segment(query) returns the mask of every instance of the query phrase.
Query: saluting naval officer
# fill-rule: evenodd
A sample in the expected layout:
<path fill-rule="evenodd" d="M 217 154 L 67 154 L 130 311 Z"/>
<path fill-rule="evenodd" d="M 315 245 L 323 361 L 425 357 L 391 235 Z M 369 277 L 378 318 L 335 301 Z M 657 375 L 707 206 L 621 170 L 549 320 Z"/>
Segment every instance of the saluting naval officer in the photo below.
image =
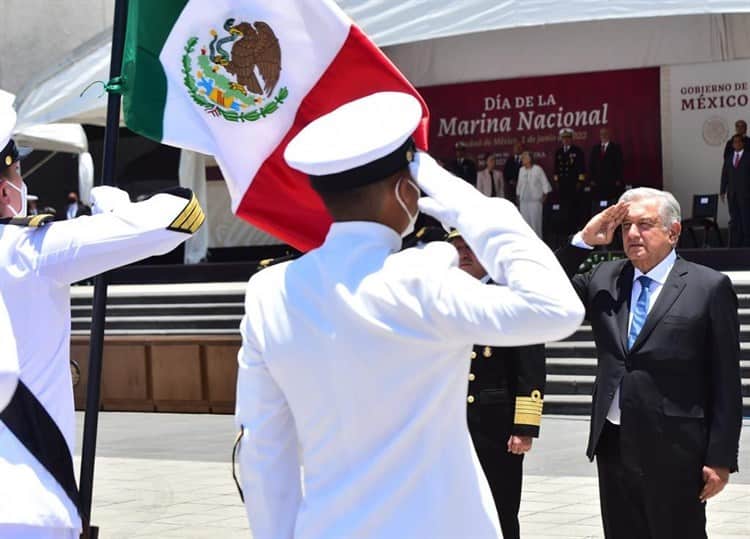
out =
<path fill-rule="evenodd" d="M 539 436 L 546 374 L 544 345 L 516 347 L 499 347 L 476 345 L 471 353 L 471 368 L 468 379 L 467 413 L 469 429 L 480 462 L 490 485 L 498 514 L 504 539 L 520 538 L 518 515 L 521 497 L 523 455 L 531 449 L 533 439 Z M 491 279 L 459 232 L 455 230 L 448 235 L 447 240 L 452 243 L 458 252 L 460 268 L 483 283 L 494 284 Z"/>
<path fill-rule="evenodd" d="M 79 537 L 82 525 L 72 459 L 75 431 L 75 419 L 69 358 L 70 344 L 70 284 L 85 278 L 146 257 L 167 252 L 189 237 L 203 223 L 204 217 L 195 197 L 187 190 L 176 190 L 171 194 L 158 194 L 143 203 L 131 203 L 126 192 L 110 187 L 97 187 L 90 192 L 97 215 L 53 223 L 51 214 L 26 217 L 27 189 L 22 177 L 16 145 L 10 137 L 15 121 L 15 111 L 6 103 L 0 113 L 0 288 L 9 316 L 10 330 L 15 340 L 14 353 L 6 353 L 7 344 L 3 338 L 3 352 L 0 356 L 0 539 L 70 539 Z M 6 336 L 8 328 L 0 322 L 0 335 Z"/>
<path fill-rule="evenodd" d="M 334 220 L 323 245 L 293 261 L 276 265 L 253 275 L 247 287 L 238 374 L 236 420 L 239 431 L 240 482 L 254 539 L 358 538 L 363 539 L 424 538 L 497 539 L 500 529 L 491 493 L 473 449 L 466 421 L 466 391 L 471 349 L 478 342 L 493 346 L 516 346 L 558 339 L 576 330 L 584 310 L 551 251 L 536 237 L 510 201 L 488 197 L 443 169 L 426 153 L 415 152 L 412 136 L 423 114 L 419 101 L 406 93 L 381 92 L 350 102 L 308 124 L 287 146 L 284 157 L 290 166 L 308 175 Z M 400 251 L 402 236 L 410 232 L 419 209 L 460 230 L 497 285 L 485 285 L 458 268 L 456 250 L 445 241 Z M 420 186 L 429 196 L 418 203 Z"/>

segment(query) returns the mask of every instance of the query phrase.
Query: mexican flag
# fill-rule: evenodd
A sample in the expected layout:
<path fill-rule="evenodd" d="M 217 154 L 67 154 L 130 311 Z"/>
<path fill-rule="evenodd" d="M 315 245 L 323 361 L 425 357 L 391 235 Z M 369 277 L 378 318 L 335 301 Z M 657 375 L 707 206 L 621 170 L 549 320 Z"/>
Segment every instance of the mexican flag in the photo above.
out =
<path fill-rule="evenodd" d="M 123 116 L 130 130 L 166 144 L 215 156 L 228 186 L 235 214 L 303 251 L 321 244 L 330 224 L 330 218 L 305 176 L 287 167 L 282 157 L 286 145 L 306 124 L 343 104 L 378 91 L 404 91 L 419 96 L 411 84 L 332 0 L 130 0 L 122 72 Z M 426 149 L 428 113 L 423 101 L 424 118 L 415 138 L 418 146 Z"/>

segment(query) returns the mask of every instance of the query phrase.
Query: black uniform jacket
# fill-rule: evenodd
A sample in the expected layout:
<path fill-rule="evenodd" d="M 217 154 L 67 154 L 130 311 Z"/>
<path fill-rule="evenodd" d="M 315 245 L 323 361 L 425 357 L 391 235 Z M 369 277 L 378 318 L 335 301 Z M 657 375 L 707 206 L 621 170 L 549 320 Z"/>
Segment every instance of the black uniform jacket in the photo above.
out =
<path fill-rule="evenodd" d="M 628 323 L 634 267 L 628 260 L 603 262 L 586 274 L 572 276 L 590 251 L 569 245 L 556 252 L 586 308 L 596 344 L 598 361 L 587 455 L 592 460 L 616 389 L 620 386 L 621 425 L 620 429 L 622 457 L 645 466 L 659 467 L 670 459 L 678 458 L 697 466 L 708 465 L 736 470 L 742 414 L 739 337 L 737 298 L 728 277 L 707 267 L 692 263 L 678 257 L 659 294 L 633 347 L 627 350 Z"/>
<path fill-rule="evenodd" d="M 569 145 L 567 153 L 562 146 L 556 151 L 554 165 L 554 175 L 558 177 L 561 196 L 571 195 L 575 193 L 577 189 L 576 186 L 583 183 L 585 179 L 585 160 L 583 151 L 580 147 L 573 145 Z"/>
<path fill-rule="evenodd" d="M 545 362 L 544 345 L 502 348 L 477 345 L 473 349 L 469 380 L 467 404 L 469 424 L 472 434 L 482 442 L 505 446 L 510 434 L 538 437 L 543 404 L 545 380 Z"/>

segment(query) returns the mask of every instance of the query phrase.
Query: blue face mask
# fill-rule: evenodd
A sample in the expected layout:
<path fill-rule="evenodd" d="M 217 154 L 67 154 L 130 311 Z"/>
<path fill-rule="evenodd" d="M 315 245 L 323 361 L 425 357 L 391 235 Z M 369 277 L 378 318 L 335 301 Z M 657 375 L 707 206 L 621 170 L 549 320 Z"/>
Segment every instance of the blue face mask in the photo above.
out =
<path fill-rule="evenodd" d="M 399 191 L 400 182 L 405 178 L 400 178 L 395 187 L 395 193 L 398 203 L 409 218 L 409 222 L 406 228 L 401 233 L 402 238 L 407 236 L 414 231 L 416 221 L 420 212 L 418 210 L 413 216 L 409 211 L 408 207 L 401 197 Z M 419 188 L 408 178 L 409 185 L 416 191 L 418 198 L 420 194 Z"/>

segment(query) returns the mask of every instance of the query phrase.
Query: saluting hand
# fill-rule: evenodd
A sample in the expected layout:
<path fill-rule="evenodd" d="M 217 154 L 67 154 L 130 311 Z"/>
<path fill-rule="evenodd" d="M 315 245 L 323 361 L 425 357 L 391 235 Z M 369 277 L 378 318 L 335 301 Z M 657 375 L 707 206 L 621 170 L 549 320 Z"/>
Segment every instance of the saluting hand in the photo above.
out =
<path fill-rule="evenodd" d="M 533 439 L 529 436 L 521 436 L 511 435 L 507 443 L 507 451 L 517 455 L 521 455 L 527 452 L 531 449 Z"/>
<path fill-rule="evenodd" d="M 582 231 L 582 239 L 588 246 L 605 245 L 611 243 L 615 231 L 627 215 L 628 211 L 628 203 L 620 202 L 608 208 L 591 218 Z"/>

